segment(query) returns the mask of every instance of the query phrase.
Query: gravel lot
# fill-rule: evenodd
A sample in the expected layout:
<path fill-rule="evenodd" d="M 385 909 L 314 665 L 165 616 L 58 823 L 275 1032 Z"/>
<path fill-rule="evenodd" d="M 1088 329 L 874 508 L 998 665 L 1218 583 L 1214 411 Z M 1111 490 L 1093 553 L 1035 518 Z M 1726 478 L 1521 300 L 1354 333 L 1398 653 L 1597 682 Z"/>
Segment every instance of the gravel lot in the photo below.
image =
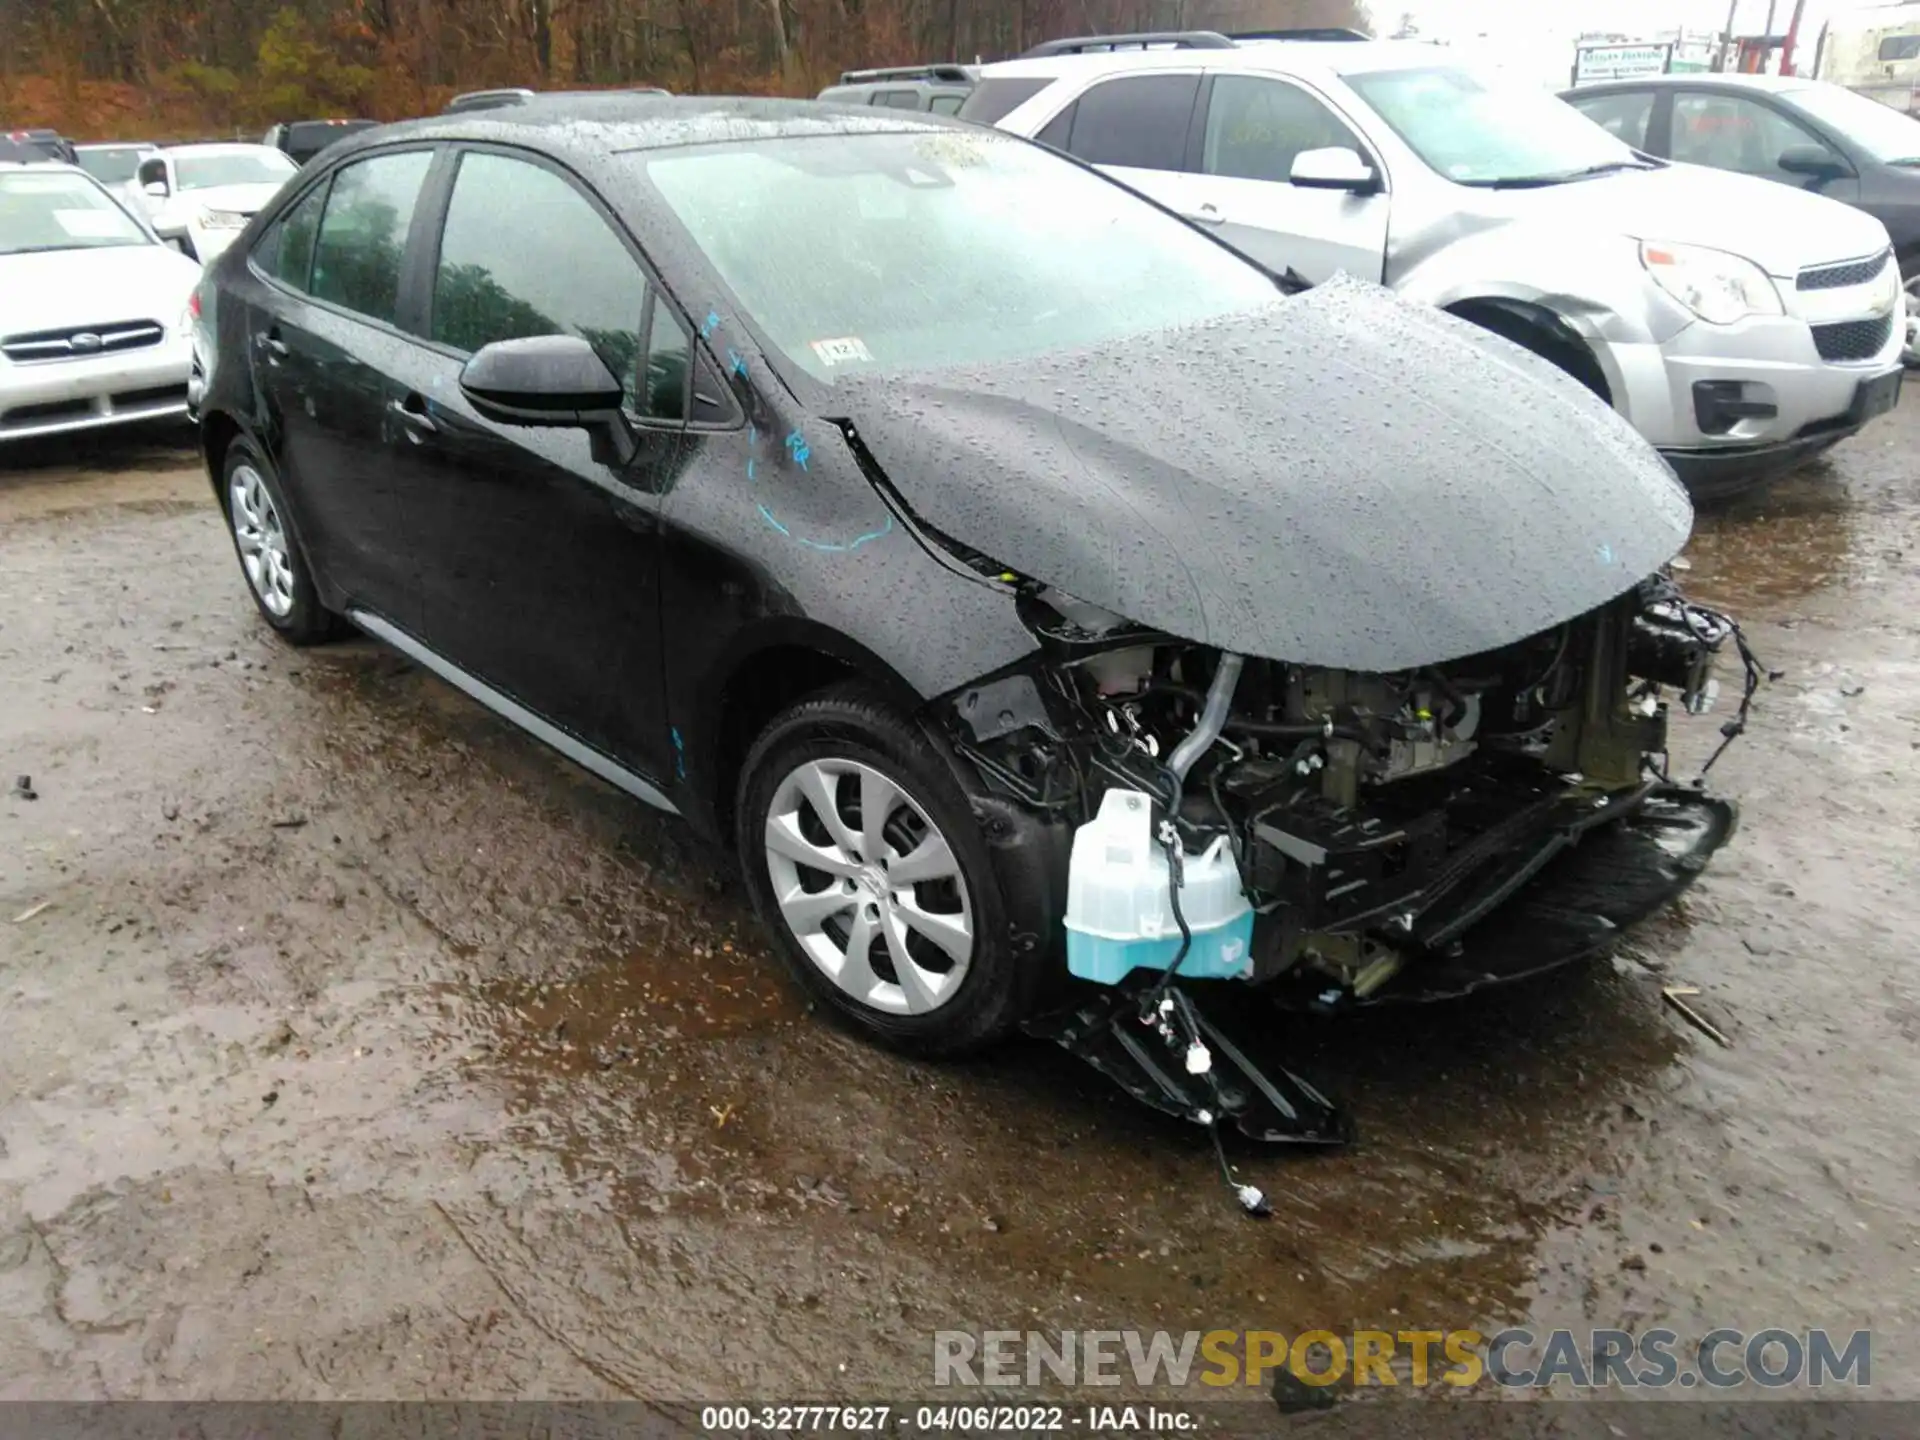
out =
<path fill-rule="evenodd" d="M 1219 1186 L 1202 1136 L 1150 1116 L 1060 1055 L 1027 1045 L 960 1067 L 909 1064 L 806 1015 L 764 949 L 729 861 L 538 747 L 397 655 L 365 640 L 299 654 L 274 642 L 251 608 L 198 462 L 169 435 L 97 438 L 0 457 L 0 786 L 29 774 L 38 799 L 0 798 L 0 1398 L 780 1398 L 925 1394 L 934 1328 L 1674 1327 L 1873 1327 L 1875 1394 L 1920 1399 L 1913 1101 L 1920 1092 L 1920 783 L 1920 393 L 1821 465 L 1701 521 L 1689 554 L 1696 593 L 1739 613 L 1764 661 L 1784 672 L 1715 776 L 1745 807 L 1741 830 L 1685 904 L 1609 962 L 1503 995 L 1343 1022 L 1274 1021 L 1271 1051 L 1350 1101 L 1362 1140 L 1343 1154 L 1243 1154 L 1278 1212 L 1264 1227 L 1243 1220 Z M 1692 984 L 1725 1049 L 1662 1005 L 1664 983 Z M 1722 716 L 1687 723 L 1677 760 L 1698 765 Z"/>

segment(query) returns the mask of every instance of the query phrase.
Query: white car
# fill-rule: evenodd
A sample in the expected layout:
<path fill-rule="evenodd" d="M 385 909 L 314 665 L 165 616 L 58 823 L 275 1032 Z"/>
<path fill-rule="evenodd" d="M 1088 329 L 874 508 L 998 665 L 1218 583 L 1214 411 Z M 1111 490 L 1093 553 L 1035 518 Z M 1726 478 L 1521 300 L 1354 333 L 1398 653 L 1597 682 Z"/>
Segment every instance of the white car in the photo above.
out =
<path fill-rule="evenodd" d="M 237 143 L 177 146 L 158 152 L 140 163 L 131 196 L 163 239 L 177 244 L 184 253 L 205 263 L 225 249 L 253 217 L 298 171 L 298 165 L 279 149 L 261 144 Z"/>
<path fill-rule="evenodd" d="M 185 414 L 191 351 L 189 301 L 200 274 L 199 267 L 148 233 L 108 191 L 78 168 L 61 165 L 0 166 L 0 442 Z"/>
<path fill-rule="evenodd" d="M 1276 271 L 1290 267 L 1314 283 L 1342 270 L 1469 319 L 1553 361 L 1610 403 L 1661 451 L 1697 496 L 1738 488 L 1797 463 L 1853 433 L 1898 402 L 1906 327 L 1899 269 L 1886 226 L 1872 216 L 1819 196 L 1747 177 L 1669 163 L 1636 152 L 1553 96 L 1480 75 L 1435 46 L 1328 36 L 1297 40 L 1194 33 L 1047 42 L 1019 60 L 987 66 L 960 115 L 1040 140 L 1101 168 Z"/>

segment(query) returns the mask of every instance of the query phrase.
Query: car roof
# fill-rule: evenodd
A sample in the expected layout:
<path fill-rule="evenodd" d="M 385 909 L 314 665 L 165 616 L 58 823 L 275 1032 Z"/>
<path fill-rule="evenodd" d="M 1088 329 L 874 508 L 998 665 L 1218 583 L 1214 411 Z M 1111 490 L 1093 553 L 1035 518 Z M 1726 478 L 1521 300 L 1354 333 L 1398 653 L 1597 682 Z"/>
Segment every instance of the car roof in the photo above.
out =
<path fill-rule="evenodd" d="M 1810 89 L 1823 83 L 1809 78 L 1735 72 L 1684 72 L 1596 82 L 1580 85 L 1561 92 L 1563 96 L 1609 91 L 1684 88 L 1733 92 L 1756 91 L 1779 93 Z"/>
<path fill-rule="evenodd" d="M 122 141 L 88 142 L 79 143 L 74 146 L 76 151 L 88 151 L 118 149 L 137 149 L 154 150 L 160 148 L 153 142 L 128 140 Z"/>
<path fill-rule="evenodd" d="M 1300 40 L 1243 39 L 1224 47 L 1127 49 L 1015 59 L 983 67 L 982 77 L 1089 77 L 1102 74 L 1158 70 L 1266 70 L 1341 75 L 1466 62 L 1438 45 L 1414 41 Z"/>
<path fill-rule="evenodd" d="M 521 104 L 420 118 L 353 136 L 328 149 L 328 155 L 348 155 L 406 140 L 494 140 L 521 143 L 556 152 L 600 156 L 631 151 L 838 134 L 861 134 L 954 129 L 959 123 L 925 112 L 866 106 L 839 106 L 812 101 L 745 97 L 688 97 L 636 93 L 604 92 L 567 95 L 539 95 Z"/>

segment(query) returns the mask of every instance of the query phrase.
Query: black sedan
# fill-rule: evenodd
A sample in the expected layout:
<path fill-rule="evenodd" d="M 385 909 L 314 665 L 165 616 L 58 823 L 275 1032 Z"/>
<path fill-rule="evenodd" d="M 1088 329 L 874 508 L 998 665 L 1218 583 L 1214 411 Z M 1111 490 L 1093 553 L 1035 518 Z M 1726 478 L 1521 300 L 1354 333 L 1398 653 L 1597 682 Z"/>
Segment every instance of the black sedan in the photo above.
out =
<path fill-rule="evenodd" d="M 558 97 L 386 128 L 329 150 L 211 268 L 199 292 L 197 408 L 214 489 L 264 621 L 295 644 L 324 640 L 349 622 L 404 652 L 615 785 L 734 845 L 763 918 L 801 983 L 878 1038 L 931 1053 L 975 1047 L 1060 1004 L 1092 1035 L 1075 995 L 1136 995 L 1195 1076 L 1195 1022 L 1171 982 L 1295 986 L 1320 1006 L 1458 993 L 1590 953 L 1681 889 L 1728 832 L 1727 806 L 1664 780 L 1666 694 L 1704 707 L 1728 621 L 1687 601 L 1660 572 L 1689 536 L 1691 508 L 1668 468 L 1620 418 L 1549 365 L 1481 330 L 1353 281 L 1302 293 L 1102 175 L 1018 138 L 930 117 L 776 102 Z"/>
<path fill-rule="evenodd" d="M 1837 85 L 1802 78 L 1739 74 L 1665 75 L 1583 86 L 1562 97 L 1635 149 L 1673 160 L 1739 172 L 1806 189 L 1861 209 L 1882 221 L 1889 231 L 1907 292 L 1909 366 L 1920 362 L 1915 343 L 1916 316 L 1920 316 L 1920 121 Z"/>

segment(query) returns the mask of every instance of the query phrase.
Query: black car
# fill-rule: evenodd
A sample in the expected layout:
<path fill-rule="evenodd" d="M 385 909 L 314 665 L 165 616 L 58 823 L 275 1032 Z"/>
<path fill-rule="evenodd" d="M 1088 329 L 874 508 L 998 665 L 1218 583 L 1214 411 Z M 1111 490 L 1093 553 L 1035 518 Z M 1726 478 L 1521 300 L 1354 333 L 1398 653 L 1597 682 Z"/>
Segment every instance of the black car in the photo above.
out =
<path fill-rule="evenodd" d="M 1888 228 L 1908 296 L 1908 365 L 1920 363 L 1915 323 L 1920 314 L 1920 121 L 1840 86 L 1810 79 L 1744 74 L 1699 74 L 1662 76 L 1581 86 L 1562 97 L 1628 144 L 1655 156 L 1743 173 L 1814 191 L 1872 214 Z"/>
<path fill-rule="evenodd" d="M 1162 1035 L 1187 1035 L 1180 980 L 1292 986 L 1320 1006 L 1454 994 L 1586 955 L 1679 892 L 1728 832 L 1725 804 L 1663 780 L 1667 693 L 1701 706 L 1730 622 L 1685 600 L 1660 571 L 1689 537 L 1691 508 L 1671 472 L 1624 421 L 1546 363 L 1468 324 L 1345 279 L 1302 294 L 1101 174 L 1019 138 L 925 115 L 841 111 L 794 102 L 594 97 L 408 123 L 345 143 L 276 199 L 201 283 L 195 390 L 207 464 L 260 613 L 295 644 L 358 625 L 624 790 L 734 845 L 760 912 L 800 982 L 877 1037 L 926 1052 L 966 1050 L 1062 1003 L 1076 1044 L 1095 1035 L 1070 975 L 1157 1009 Z M 1107 808 L 1141 846 L 1085 843 Z"/>
<path fill-rule="evenodd" d="M 322 119 L 279 123 L 273 126 L 262 136 L 262 143 L 281 150 L 297 163 L 303 165 L 330 145 L 376 126 L 379 122 L 368 119 Z"/>
<path fill-rule="evenodd" d="M 22 163 L 42 163 L 48 161 L 71 164 L 76 163 L 75 147 L 55 130 L 47 128 L 34 128 L 0 131 L 0 159 Z"/>

